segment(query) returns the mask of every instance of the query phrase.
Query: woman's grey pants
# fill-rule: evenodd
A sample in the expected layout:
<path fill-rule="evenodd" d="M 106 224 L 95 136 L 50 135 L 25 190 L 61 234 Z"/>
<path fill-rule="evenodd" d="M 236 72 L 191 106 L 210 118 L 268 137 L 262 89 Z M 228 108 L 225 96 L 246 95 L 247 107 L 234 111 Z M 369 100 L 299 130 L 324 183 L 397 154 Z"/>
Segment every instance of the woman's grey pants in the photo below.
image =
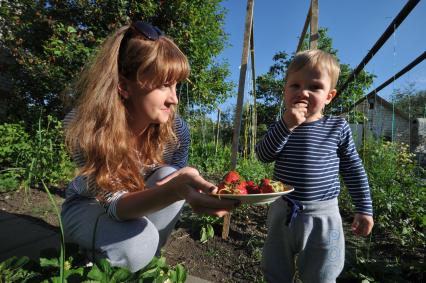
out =
<path fill-rule="evenodd" d="M 178 201 L 156 212 L 141 218 L 137 219 L 119 222 L 113 219 L 106 214 L 104 209 L 95 199 L 79 198 L 63 203 L 62 212 L 62 220 L 64 231 L 66 241 L 76 243 L 83 248 L 91 251 L 93 246 L 97 256 L 107 258 L 112 265 L 126 268 L 133 272 L 140 270 L 149 263 L 154 256 L 160 254 L 160 250 L 171 233 L 179 217 L 184 201 Z M 149 186 L 177 170 L 172 167 L 161 167 L 152 174 L 146 181 L 146 185 Z"/>

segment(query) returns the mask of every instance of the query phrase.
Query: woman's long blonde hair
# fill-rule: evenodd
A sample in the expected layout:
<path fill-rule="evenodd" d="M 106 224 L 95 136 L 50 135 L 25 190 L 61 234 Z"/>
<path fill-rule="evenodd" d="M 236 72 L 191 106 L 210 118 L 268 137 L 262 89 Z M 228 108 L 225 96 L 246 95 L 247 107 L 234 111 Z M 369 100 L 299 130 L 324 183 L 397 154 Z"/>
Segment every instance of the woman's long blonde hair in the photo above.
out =
<path fill-rule="evenodd" d="M 147 130 L 140 136 L 139 144 L 135 144 L 133 134 L 130 130 L 128 123 L 128 114 L 125 101 L 119 94 L 119 86 L 120 76 L 130 80 L 136 80 L 141 87 L 148 92 L 166 83 L 178 82 L 187 78 L 189 74 L 189 66 L 187 58 L 173 42 L 167 36 L 162 36 L 156 41 L 147 40 L 130 26 L 125 26 L 106 39 L 93 61 L 84 70 L 75 85 L 75 91 L 80 96 L 75 118 L 65 130 L 66 143 L 71 153 L 81 152 L 86 160 L 84 166 L 80 168 L 79 174 L 94 177 L 98 188 L 104 191 L 113 192 L 124 189 L 131 191 L 143 190 L 144 186 L 143 176 L 141 174 L 141 164 L 147 165 L 162 162 L 163 145 L 176 138 L 173 129 L 174 115 L 171 115 L 169 121 L 165 124 L 151 124 Z M 121 42 L 126 32 L 131 32 L 130 38 L 119 52 Z"/>

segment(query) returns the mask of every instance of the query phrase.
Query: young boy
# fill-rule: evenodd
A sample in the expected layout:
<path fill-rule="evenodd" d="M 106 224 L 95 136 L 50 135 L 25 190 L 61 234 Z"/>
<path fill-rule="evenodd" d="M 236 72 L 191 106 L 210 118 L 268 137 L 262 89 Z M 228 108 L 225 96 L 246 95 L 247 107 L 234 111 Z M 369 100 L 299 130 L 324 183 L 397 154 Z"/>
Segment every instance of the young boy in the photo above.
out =
<path fill-rule="evenodd" d="M 271 126 L 267 133 L 256 147 L 257 157 L 264 162 L 275 162 L 274 179 L 293 186 L 296 189 L 285 197 L 279 199 L 272 204 L 268 213 L 268 233 L 263 252 L 262 269 L 267 282 L 293 282 L 296 269 L 302 282 L 334 282 L 343 269 L 345 248 L 341 217 L 339 211 L 337 197 L 340 191 L 339 172 L 343 178 L 356 208 L 356 212 L 352 225 L 352 230 L 356 235 L 367 236 L 373 227 L 372 204 L 367 177 L 361 161 L 354 145 L 349 125 L 343 118 L 322 115 L 325 105 L 329 104 L 336 94 L 335 88 L 340 70 L 337 60 L 331 55 L 320 50 L 298 52 L 288 68 L 284 91 L 285 111 L 281 119 Z"/>

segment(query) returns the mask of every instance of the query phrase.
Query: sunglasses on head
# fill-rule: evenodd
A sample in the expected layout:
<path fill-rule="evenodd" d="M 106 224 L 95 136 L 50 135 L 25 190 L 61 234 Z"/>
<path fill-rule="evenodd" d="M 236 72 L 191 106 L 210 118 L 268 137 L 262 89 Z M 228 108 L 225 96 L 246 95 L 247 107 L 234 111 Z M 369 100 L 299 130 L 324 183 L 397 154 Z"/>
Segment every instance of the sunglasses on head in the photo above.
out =
<path fill-rule="evenodd" d="M 149 23 L 141 21 L 137 21 L 132 23 L 125 33 L 121 41 L 119 49 L 119 58 L 121 58 L 128 41 L 133 37 L 135 33 L 134 31 L 146 38 L 148 40 L 152 41 L 156 41 L 161 37 L 159 36 L 164 36 L 164 32 L 155 26 L 154 26 Z"/>
<path fill-rule="evenodd" d="M 140 21 L 136 21 L 131 24 L 130 28 L 133 28 L 142 35 L 149 40 L 154 41 L 158 40 L 160 36 L 164 36 L 164 33 L 158 28 L 146 22 Z"/>

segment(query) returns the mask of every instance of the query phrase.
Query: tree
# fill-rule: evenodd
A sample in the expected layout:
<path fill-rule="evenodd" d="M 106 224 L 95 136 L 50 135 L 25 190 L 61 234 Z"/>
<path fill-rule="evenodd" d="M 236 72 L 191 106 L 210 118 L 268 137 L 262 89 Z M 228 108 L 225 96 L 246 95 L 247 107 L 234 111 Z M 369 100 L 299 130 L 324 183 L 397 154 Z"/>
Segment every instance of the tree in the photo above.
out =
<path fill-rule="evenodd" d="M 194 104 L 201 105 L 207 111 L 224 101 L 230 94 L 231 85 L 224 80 L 230 74 L 226 62 L 216 62 L 215 58 L 225 46 L 227 37 L 223 30 L 225 11 L 219 5 L 220 0 L 205 1 L 201 0 L 162 1 L 154 0 L 139 1 L 135 0 L 110 0 L 106 1 L 74 0 L 2 0 L 0 4 L 0 47 L 6 50 L 12 59 L 6 67 L 3 75 L 11 80 L 14 86 L 12 92 L 1 102 L 9 105 L 3 121 L 32 120 L 40 115 L 40 109 L 61 117 L 76 97 L 65 93 L 85 63 L 89 61 L 94 52 L 105 37 L 120 26 L 135 20 L 146 20 L 158 26 L 174 39 L 188 57 L 191 65 L 190 84 L 178 88 L 181 104 L 191 108 Z M 180 111 L 185 113 L 187 109 L 183 107 Z"/>
<path fill-rule="evenodd" d="M 392 100 L 395 104 L 396 108 L 397 108 L 408 115 L 413 119 L 415 118 L 426 117 L 426 90 L 422 90 L 418 91 L 415 90 L 415 83 L 410 83 L 402 89 L 397 89 L 392 97 Z"/>
<path fill-rule="evenodd" d="M 291 56 L 283 50 L 275 54 L 273 58 L 274 63 L 266 74 L 258 76 L 256 82 L 257 107 L 258 119 L 258 137 L 262 137 L 262 133 L 266 131 L 266 126 L 275 121 L 283 106 L 283 88 L 285 81 L 285 77 L 288 66 L 294 56 L 294 52 Z M 326 112 L 329 113 L 340 114 L 342 109 L 347 109 L 362 97 L 371 84 L 375 76 L 364 71 L 361 71 L 356 80 L 350 83 L 346 89 L 341 93 L 337 99 L 333 100 Z M 319 28 L 319 34 L 318 49 L 323 50 L 335 55 L 338 59 L 337 50 L 332 47 L 332 40 L 327 34 L 327 28 Z M 337 90 L 347 79 L 353 70 L 349 65 L 340 62 L 341 71 L 337 85 Z M 308 34 L 303 45 L 302 50 L 308 49 Z"/>

